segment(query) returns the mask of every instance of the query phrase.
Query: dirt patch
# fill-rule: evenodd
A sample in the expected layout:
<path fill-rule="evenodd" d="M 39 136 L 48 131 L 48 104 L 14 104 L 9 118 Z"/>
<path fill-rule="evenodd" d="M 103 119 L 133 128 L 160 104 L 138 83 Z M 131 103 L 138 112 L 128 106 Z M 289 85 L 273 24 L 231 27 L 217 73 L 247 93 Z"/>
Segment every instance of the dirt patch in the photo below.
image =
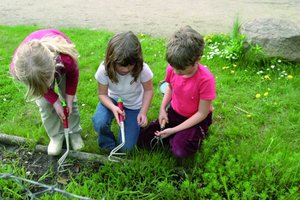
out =
<path fill-rule="evenodd" d="M 5 164 L 9 164 L 13 166 L 16 166 L 20 169 L 24 168 L 26 175 L 26 179 L 37 182 L 44 185 L 51 186 L 55 186 L 63 190 L 66 185 L 70 183 L 73 177 L 75 177 L 83 171 L 87 171 L 88 169 L 92 173 L 97 171 L 101 168 L 102 163 L 98 161 L 83 162 L 77 159 L 67 158 L 66 164 L 69 164 L 59 171 L 57 162 L 60 157 L 58 156 L 50 156 L 40 152 L 33 151 L 29 148 L 20 146 L 10 145 L 0 143 L 0 163 Z M 45 190 L 45 188 L 35 184 L 31 184 L 29 188 L 31 193 L 36 193 Z M 16 176 L 20 176 L 17 174 L 10 174 Z"/>

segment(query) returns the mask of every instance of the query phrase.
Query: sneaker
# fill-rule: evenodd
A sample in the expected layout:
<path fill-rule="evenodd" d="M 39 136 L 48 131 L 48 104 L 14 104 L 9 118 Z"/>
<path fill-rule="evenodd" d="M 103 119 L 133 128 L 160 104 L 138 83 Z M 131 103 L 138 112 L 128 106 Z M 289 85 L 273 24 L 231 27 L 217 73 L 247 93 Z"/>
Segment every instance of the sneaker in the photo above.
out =
<path fill-rule="evenodd" d="M 48 155 L 50 155 L 55 156 L 60 154 L 62 150 L 63 140 L 64 142 L 64 137 L 60 137 L 56 136 L 58 137 L 50 137 L 50 141 L 48 147 Z"/>
<path fill-rule="evenodd" d="M 80 134 L 70 134 L 69 136 L 71 145 L 73 150 L 78 150 L 83 148 L 84 146 L 84 144 L 82 138 Z"/>

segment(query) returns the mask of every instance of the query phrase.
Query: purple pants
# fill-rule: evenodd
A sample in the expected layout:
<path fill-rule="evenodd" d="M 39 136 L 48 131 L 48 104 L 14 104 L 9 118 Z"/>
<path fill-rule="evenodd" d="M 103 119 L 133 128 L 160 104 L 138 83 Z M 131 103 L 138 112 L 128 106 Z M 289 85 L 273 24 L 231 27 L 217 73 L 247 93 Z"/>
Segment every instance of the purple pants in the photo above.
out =
<path fill-rule="evenodd" d="M 212 122 L 212 113 L 209 113 L 207 117 L 203 121 L 198 124 L 194 126 L 176 133 L 168 137 L 163 139 L 164 144 L 170 143 L 169 144 L 172 152 L 174 156 L 180 158 L 184 158 L 192 155 L 197 152 L 200 147 L 202 141 L 207 135 L 208 129 Z M 138 146 L 142 148 L 151 149 L 150 145 L 151 141 L 155 135 L 154 133 L 158 130 L 160 130 L 160 125 L 158 121 L 159 120 L 155 120 L 146 128 L 142 130 L 138 140 Z M 169 123 L 165 125 L 167 129 L 168 128 L 174 127 L 180 124 L 187 119 L 187 118 L 180 115 L 174 111 L 172 107 L 168 108 L 168 113 Z"/>

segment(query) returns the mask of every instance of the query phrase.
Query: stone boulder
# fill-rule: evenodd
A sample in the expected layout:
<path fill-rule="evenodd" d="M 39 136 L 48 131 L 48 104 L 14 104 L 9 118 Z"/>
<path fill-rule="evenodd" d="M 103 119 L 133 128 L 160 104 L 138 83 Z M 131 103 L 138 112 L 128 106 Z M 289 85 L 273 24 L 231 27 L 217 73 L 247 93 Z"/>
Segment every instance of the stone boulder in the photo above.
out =
<path fill-rule="evenodd" d="M 272 58 L 277 57 L 286 60 L 290 61 L 299 62 L 300 60 L 300 29 L 298 25 L 290 21 L 275 19 L 255 19 L 255 20 L 247 22 L 241 25 L 241 30 L 240 28 L 241 33 L 246 36 L 246 41 L 251 44 L 257 44 L 261 46 L 264 50 L 267 58 Z"/>

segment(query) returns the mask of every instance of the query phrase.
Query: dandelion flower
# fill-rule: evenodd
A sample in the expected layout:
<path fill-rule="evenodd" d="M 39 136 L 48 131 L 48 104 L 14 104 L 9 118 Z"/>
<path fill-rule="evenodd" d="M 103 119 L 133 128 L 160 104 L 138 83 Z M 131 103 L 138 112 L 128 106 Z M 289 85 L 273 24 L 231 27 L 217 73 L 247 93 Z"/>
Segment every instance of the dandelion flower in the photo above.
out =
<path fill-rule="evenodd" d="M 292 75 L 288 75 L 287 78 L 289 79 L 293 79 L 293 76 Z"/>
<path fill-rule="evenodd" d="M 259 93 L 258 92 L 255 96 L 257 99 L 261 97 L 261 94 Z"/>
<path fill-rule="evenodd" d="M 233 74 L 236 72 L 233 70 L 232 69 L 230 73 Z"/>
<path fill-rule="evenodd" d="M 270 76 L 269 75 L 265 75 L 264 78 L 266 80 L 271 80 Z"/>
<path fill-rule="evenodd" d="M 269 95 L 268 94 L 270 93 L 266 92 L 264 94 L 265 97 Z"/>
<path fill-rule="evenodd" d="M 222 66 L 222 70 L 225 70 L 229 68 L 228 66 L 224 66 L 223 68 Z"/>

